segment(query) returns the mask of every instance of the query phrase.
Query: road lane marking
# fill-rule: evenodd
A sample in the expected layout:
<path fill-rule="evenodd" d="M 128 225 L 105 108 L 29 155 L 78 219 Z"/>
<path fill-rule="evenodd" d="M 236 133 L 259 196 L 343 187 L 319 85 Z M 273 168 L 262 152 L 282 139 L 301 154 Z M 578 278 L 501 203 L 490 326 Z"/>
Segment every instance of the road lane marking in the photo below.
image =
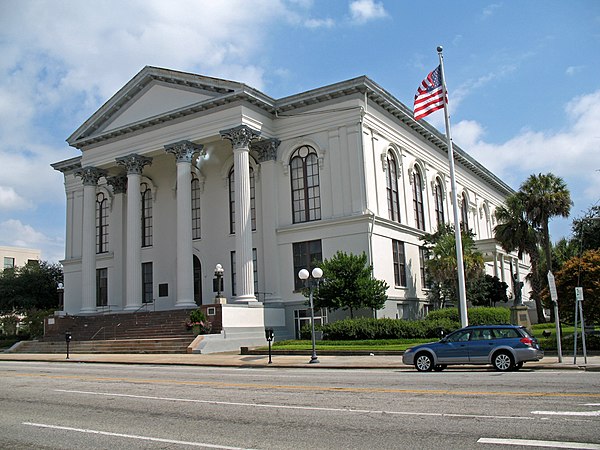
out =
<path fill-rule="evenodd" d="M 600 417 L 600 411 L 532 411 L 531 414 L 544 415 L 553 415 L 574 416 L 581 416 L 596 417 Z"/>
<path fill-rule="evenodd" d="M 40 428 L 53 429 L 65 431 L 71 431 L 83 433 L 117 437 L 140 440 L 158 442 L 171 444 L 184 445 L 196 447 L 211 448 L 227 450 L 253 450 L 240 447 L 234 447 L 226 446 L 204 443 L 187 441 L 183 441 L 145 436 L 117 433 L 95 430 L 70 427 L 45 424 L 27 422 L 23 422 L 22 425 L 31 426 Z"/>
<path fill-rule="evenodd" d="M 396 411 L 380 410 L 355 409 L 351 408 L 334 408 L 322 407 L 283 405 L 258 403 L 232 402 L 209 400 L 202 400 L 183 398 L 162 397 L 143 395 L 112 393 L 106 393 L 86 391 L 55 389 L 54 392 L 73 393 L 87 395 L 114 397 L 130 398 L 178 402 L 195 403 L 230 406 L 239 406 L 259 408 L 288 409 L 286 410 L 306 410 L 324 412 L 336 412 L 368 414 L 378 414 L 410 416 L 424 416 L 462 418 L 479 419 L 499 419 L 522 420 L 536 420 L 531 417 L 482 415 L 468 414 L 438 413 Z"/>
<path fill-rule="evenodd" d="M 454 390 L 426 389 L 369 388 L 308 385 L 279 385 L 252 383 L 239 383 L 216 381 L 203 381 L 160 379 L 149 379 L 118 377 L 104 377 L 80 375 L 58 375 L 23 373 L 5 372 L 10 378 L 23 377 L 106 382 L 119 382 L 139 384 L 166 384 L 196 386 L 203 386 L 219 388 L 242 388 L 272 390 L 272 389 L 287 390 L 341 392 L 383 393 L 433 395 L 470 396 L 501 396 L 524 397 L 596 398 L 600 398 L 600 393 L 579 393 L 520 391 L 476 391 Z M 0 371 L 0 375 L 4 372 Z"/>
<path fill-rule="evenodd" d="M 575 449 L 582 449 L 595 450 L 600 449 L 600 445 L 589 443 L 570 442 L 552 441 L 538 440 L 516 439 L 481 438 L 476 442 L 480 443 L 506 445 L 524 446 L 537 447 L 556 448 Z"/>

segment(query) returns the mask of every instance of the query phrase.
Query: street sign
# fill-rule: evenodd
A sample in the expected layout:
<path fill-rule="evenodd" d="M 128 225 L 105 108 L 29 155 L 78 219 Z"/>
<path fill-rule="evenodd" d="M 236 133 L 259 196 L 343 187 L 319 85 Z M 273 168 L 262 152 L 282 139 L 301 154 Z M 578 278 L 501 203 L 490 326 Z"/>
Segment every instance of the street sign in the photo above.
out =
<path fill-rule="evenodd" d="M 581 302 L 584 300 L 583 289 L 582 287 L 575 287 L 575 294 L 576 300 L 577 302 Z"/>
<path fill-rule="evenodd" d="M 553 302 L 557 302 L 558 297 L 557 292 L 556 286 L 555 279 L 552 273 L 552 272 L 549 271 L 547 275 L 547 276 L 551 298 Z"/>

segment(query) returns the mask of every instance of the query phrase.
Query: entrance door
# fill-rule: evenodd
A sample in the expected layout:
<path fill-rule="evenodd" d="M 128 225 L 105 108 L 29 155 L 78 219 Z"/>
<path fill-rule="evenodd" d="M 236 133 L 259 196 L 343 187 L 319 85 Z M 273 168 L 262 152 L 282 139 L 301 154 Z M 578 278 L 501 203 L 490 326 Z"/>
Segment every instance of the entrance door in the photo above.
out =
<path fill-rule="evenodd" d="M 202 276 L 201 265 L 200 261 L 197 256 L 193 255 L 193 265 L 194 287 L 194 300 L 199 307 L 202 303 Z"/>

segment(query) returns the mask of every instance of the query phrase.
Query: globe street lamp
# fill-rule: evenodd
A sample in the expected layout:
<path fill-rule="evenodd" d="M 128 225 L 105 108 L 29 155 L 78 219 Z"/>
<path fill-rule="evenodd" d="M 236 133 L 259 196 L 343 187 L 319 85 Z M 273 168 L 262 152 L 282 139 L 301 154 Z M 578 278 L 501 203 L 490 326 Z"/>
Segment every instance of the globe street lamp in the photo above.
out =
<path fill-rule="evenodd" d="M 312 349 L 312 354 L 311 359 L 308 363 L 319 363 L 316 352 L 315 331 L 314 320 L 314 316 L 313 295 L 315 287 L 318 287 L 319 282 L 323 274 L 323 270 L 317 267 L 312 270 L 312 278 L 307 269 L 303 269 L 299 271 L 298 276 L 300 279 L 304 280 L 309 288 L 309 298 L 311 317 L 311 327 Z"/>

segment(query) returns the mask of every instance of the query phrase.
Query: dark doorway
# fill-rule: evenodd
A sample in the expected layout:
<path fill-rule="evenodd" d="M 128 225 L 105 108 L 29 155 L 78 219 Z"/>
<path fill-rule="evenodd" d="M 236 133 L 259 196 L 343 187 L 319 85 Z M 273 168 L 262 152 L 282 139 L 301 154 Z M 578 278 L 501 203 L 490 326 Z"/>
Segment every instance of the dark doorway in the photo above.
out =
<path fill-rule="evenodd" d="M 194 285 L 194 300 L 196 304 L 200 306 L 202 303 L 202 274 L 201 265 L 200 261 L 197 256 L 193 255 L 193 263 Z"/>

